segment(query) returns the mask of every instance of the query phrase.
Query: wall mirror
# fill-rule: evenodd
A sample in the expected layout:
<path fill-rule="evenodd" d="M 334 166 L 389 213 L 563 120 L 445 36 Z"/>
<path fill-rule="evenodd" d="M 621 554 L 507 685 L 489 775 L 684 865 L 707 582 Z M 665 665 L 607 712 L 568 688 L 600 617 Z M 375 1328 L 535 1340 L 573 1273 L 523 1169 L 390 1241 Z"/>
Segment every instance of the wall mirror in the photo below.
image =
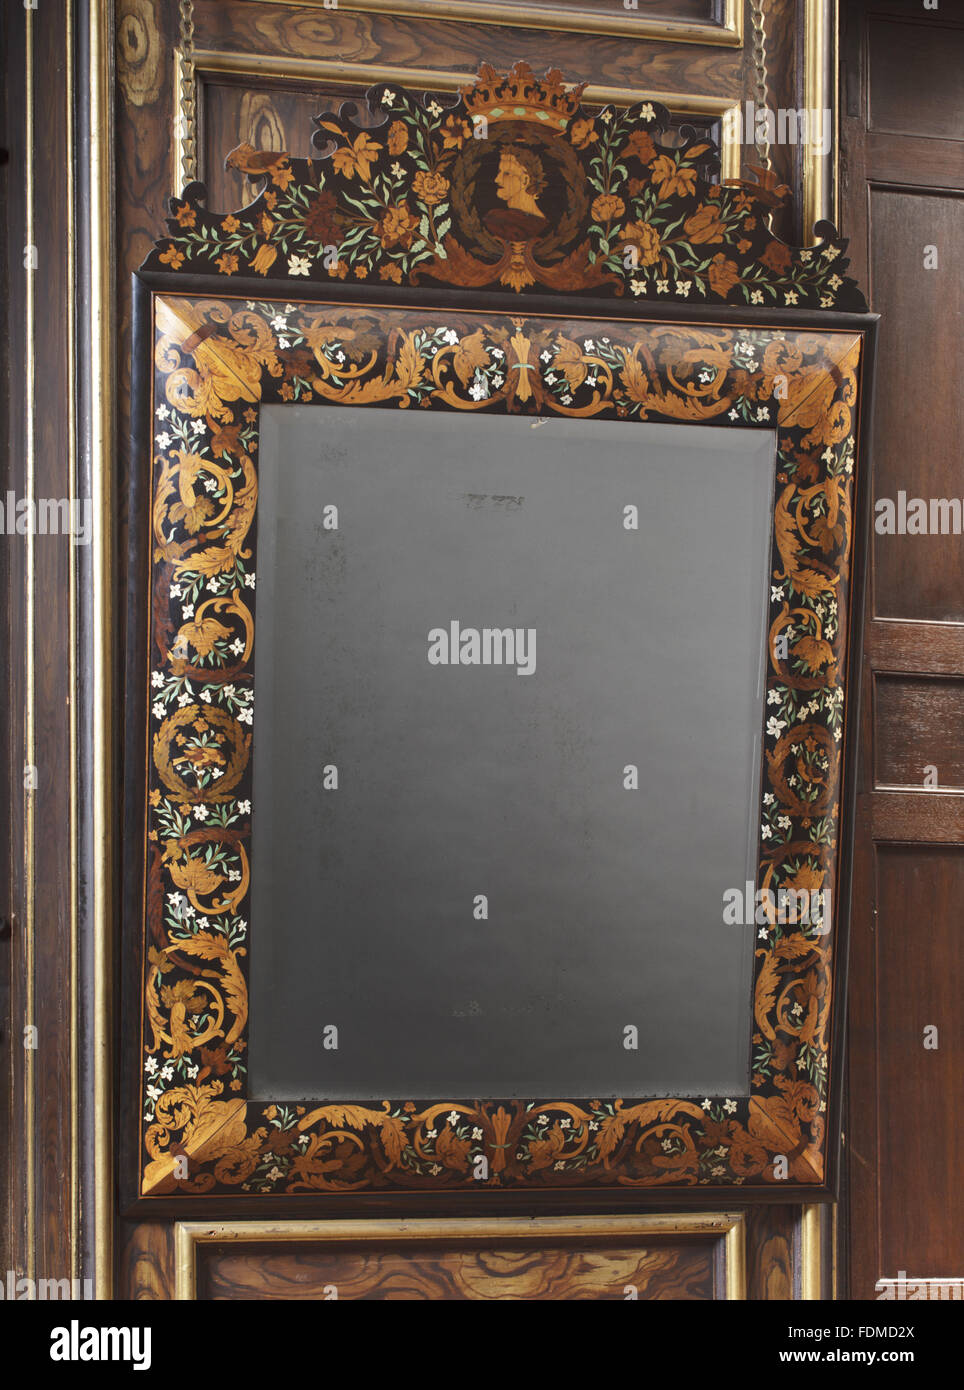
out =
<path fill-rule="evenodd" d="M 706 141 L 659 142 L 668 117 L 658 106 L 586 112 L 578 89 L 519 65 L 506 76 L 486 67 L 455 104 L 379 86 L 368 97 L 384 122 L 361 130 L 348 112 L 318 117 L 317 160 L 241 148 L 228 158 L 263 185 L 255 204 L 234 213 L 210 212 L 199 184 L 172 201 L 169 228 L 135 279 L 135 440 L 127 725 L 125 1180 L 131 1205 L 331 1201 L 389 1193 L 562 1193 L 571 1201 L 644 1190 L 647 1201 L 822 1197 L 834 1193 L 852 808 L 857 646 L 865 516 L 865 425 L 874 324 L 845 268 L 844 243 L 823 223 L 815 246 L 796 251 L 771 238 L 765 219 L 781 195 L 770 184 L 714 183 Z"/>

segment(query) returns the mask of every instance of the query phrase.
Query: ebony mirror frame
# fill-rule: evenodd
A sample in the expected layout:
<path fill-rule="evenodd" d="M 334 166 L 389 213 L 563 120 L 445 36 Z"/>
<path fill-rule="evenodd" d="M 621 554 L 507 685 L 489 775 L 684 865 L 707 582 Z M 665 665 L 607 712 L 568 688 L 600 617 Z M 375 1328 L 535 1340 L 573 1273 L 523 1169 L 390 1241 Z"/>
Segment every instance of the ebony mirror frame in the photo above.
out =
<path fill-rule="evenodd" d="M 666 115 L 650 103 L 617 116 L 582 111 L 575 91 L 518 65 L 504 80 L 486 67 L 455 108 L 393 90 L 390 122 L 422 129 L 422 153 L 391 152 L 375 127 L 367 171 L 351 166 L 351 116 L 318 118 L 320 143 L 348 150 L 336 175 L 329 161 L 260 155 L 265 186 L 255 203 L 235 215 L 207 213 L 200 184 L 173 201 L 169 229 L 134 280 L 133 446 L 128 587 L 120 1182 L 125 1210 L 165 1214 L 374 1209 L 403 1194 L 406 1210 L 504 1210 L 833 1199 L 837 1182 L 861 625 L 869 511 L 867 449 L 876 318 L 842 272 L 844 243 L 823 223 L 819 246 L 793 251 L 769 236 L 764 217 L 775 196 L 766 181 L 724 189 L 705 180 L 706 142 L 670 149 L 657 142 Z M 245 1068 L 254 597 L 258 406 L 286 402 L 502 413 L 755 427 L 778 430 L 767 686 L 783 727 L 762 732 L 764 778 L 758 886 L 831 887 L 833 918 L 827 935 L 766 927 L 755 950 L 750 1097 L 478 1100 L 463 1097 L 300 1105 L 247 1098 Z M 373 286 L 363 258 L 291 272 L 324 188 L 326 228 L 343 237 L 361 185 L 395 160 L 407 209 L 449 185 L 480 107 L 492 114 L 517 101 L 513 132 L 549 158 L 558 142 L 571 187 L 583 176 L 588 190 L 562 251 L 540 262 L 537 246 L 506 245 L 500 261 L 473 236 L 479 218 L 464 209 L 434 244 L 381 236 L 381 273 Z M 624 175 L 634 158 L 650 227 L 676 228 L 673 256 L 690 281 L 619 271 L 626 246 L 648 254 L 629 196 L 600 207 L 598 150 L 619 126 Z M 196 583 L 216 582 L 185 616 L 170 589 Z M 806 620 L 782 661 L 772 639 L 795 618 Z M 303 219 L 280 244 L 278 208 L 285 200 Z M 807 800 L 789 782 L 798 759 L 810 768 Z M 362 319 L 365 345 L 337 358 Z M 469 395 L 481 372 L 489 395 Z M 697 277 L 704 302 L 689 299 Z"/>

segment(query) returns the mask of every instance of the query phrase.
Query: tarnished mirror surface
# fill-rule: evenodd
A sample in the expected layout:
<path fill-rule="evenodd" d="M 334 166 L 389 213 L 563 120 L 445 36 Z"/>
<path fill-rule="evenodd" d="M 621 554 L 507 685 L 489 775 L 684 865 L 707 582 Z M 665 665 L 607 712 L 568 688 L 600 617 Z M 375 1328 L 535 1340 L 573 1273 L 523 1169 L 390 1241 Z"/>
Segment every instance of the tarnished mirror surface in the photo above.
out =
<path fill-rule="evenodd" d="M 723 925 L 722 893 L 756 878 L 763 675 L 775 451 L 772 432 L 716 427 L 438 414 L 288 405 L 262 407 L 257 544 L 250 1076 L 252 1094 L 280 1099 L 329 1096 L 747 1095 L 753 926 Z"/>

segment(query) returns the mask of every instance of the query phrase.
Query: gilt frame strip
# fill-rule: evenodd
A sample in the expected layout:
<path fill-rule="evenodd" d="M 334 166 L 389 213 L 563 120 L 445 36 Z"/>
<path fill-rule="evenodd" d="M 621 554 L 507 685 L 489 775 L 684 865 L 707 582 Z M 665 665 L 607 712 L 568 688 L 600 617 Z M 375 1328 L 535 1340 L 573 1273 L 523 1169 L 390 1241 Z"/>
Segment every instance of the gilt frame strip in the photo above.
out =
<path fill-rule="evenodd" d="M 526 1247 L 563 1240 L 577 1245 L 585 1239 L 606 1241 L 638 1238 L 641 1247 L 663 1243 L 672 1237 L 695 1238 L 717 1237 L 720 1243 L 718 1280 L 726 1301 L 744 1301 L 747 1296 L 746 1265 L 746 1222 L 743 1212 L 688 1212 L 624 1216 L 462 1218 L 398 1220 L 373 1218 L 353 1219 L 177 1222 L 174 1228 L 175 1260 L 175 1300 L 194 1301 L 198 1296 L 198 1257 L 206 1246 L 275 1246 L 279 1244 L 349 1244 L 355 1249 L 403 1247 L 417 1260 L 420 1246 L 448 1243 L 522 1244 Z"/>
<path fill-rule="evenodd" d="M 743 42 L 743 0 L 722 0 L 722 23 L 712 23 L 643 16 L 632 12 L 600 14 L 594 0 L 587 0 L 584 11 L 571 11 L 560 5 L 545 6 L 532 4 L 482 3 L 478 0 L 342 0 L 341 8 L 346 11 L 364 11 L 423 19 L 449 20 L 535 28 L 549 32 L 569 32 L 618 34 L 622 37 L 740 47 Z M 326 8 L 325 0 L 300 0 L 307 7 Z M 287 0 L 263 0 L 270 4 L 284 4 Z"/>

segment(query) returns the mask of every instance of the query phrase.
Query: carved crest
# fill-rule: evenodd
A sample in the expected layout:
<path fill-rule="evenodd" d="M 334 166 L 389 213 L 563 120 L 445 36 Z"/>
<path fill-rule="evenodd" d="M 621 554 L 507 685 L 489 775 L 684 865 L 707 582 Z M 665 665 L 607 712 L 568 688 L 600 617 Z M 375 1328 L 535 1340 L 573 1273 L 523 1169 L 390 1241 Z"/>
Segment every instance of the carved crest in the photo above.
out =
<path fill-rule="evenodd" d="M 264 183 L 254 204 L 230 214 L 208 212 L 204 185 L 192 184 L 172 203 L 167 235 L 159 240 L 143 268 L 296 283 L 363 281 L 410 287 L 435 285 L 477 291 L 559 293 L 663 302 L 864 310 L 867 304 L 854 281 L 844 275 L 846 244 L 829 223 L 817 224 L 818 245 L 792 249 L 769 232 L 767 216 L 790 192 L 766 170 L 753 170 L 759 181 L 718 180 L 719 158 L 715 145 L 685 126 L 681 143 L 662 143 L 671 119 L 656 102 L 591 111 L 581 107 L 582 86 L 568 86 L 555 69 L 538 78 L 524 62 L 503 76 L 486 63 L 454 105 L 431 95 L 420 100 L 396 84 L 379 83 L 368 91 L 369 108 L 385 115 L 379 127 L 360 127 L 352 118 L 353 103 L 316 118 L 316 159 L 299 159 L 242 145 L 228 155 L 227 164 Z"/>

